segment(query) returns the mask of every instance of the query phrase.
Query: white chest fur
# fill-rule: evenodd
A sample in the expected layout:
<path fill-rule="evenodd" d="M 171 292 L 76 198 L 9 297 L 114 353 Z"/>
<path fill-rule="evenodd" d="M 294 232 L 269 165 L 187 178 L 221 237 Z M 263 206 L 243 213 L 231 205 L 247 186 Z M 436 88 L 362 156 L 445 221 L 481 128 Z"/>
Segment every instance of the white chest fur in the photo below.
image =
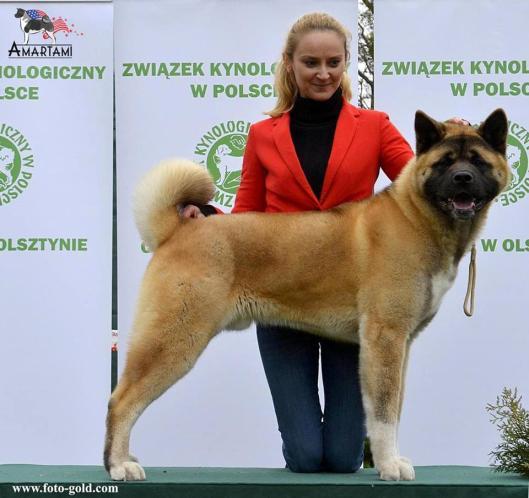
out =
<path fill-rule="evenodd" d="M 456 267 L 454 266 L 445 271 L 435 274 L 431 280 L 431 297 L 429 310 L 431 314 L 435 314 L 438 310 L 443 296 L 452 285 L 454 281 L 457 271 Z"/>

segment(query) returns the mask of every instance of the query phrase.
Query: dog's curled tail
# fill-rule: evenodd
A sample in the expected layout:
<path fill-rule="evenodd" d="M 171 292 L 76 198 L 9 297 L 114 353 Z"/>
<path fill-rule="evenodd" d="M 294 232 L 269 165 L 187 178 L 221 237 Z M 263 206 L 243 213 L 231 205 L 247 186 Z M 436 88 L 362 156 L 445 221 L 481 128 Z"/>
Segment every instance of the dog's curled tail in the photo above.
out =
<path fill-rule="evenodd" d="M 153 251 L 170 237 L 174 232 L 181 220 L 179 212 L 182 207 L 187 204 L 207 204 L 214 196 L 214 184 L 212 179 L 205 169 L 192 161 L 181 159 L 165 160 L 150 170 L 139 182 L 134 195 L 134 213 L 137 227 L 142 239 L 149 249 Z"/>

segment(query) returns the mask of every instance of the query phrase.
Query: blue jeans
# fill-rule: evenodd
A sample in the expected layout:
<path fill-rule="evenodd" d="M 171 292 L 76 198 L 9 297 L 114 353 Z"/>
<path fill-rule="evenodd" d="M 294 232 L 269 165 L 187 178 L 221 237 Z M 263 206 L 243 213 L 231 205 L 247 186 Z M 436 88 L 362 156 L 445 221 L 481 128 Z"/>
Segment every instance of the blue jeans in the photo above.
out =
<path fill-rule="evenodd" d="M 321 339 L 308 334 L 283 327 L 257 325 L 257 338 L 265 372 L 271 392 L 283 444 L 283 454 L 289 469 L 295 472 L 354 472 L 360 468 L 363 458 L 363 446 L 366 433 L 364 412 L 361 397 L 358 368 L 359 356 L 359 345 L 340 343 Z M 323 413 L 318 394 L 318 377 L 320 349 L 321 346 L 322 375 L 325 403 Z"/>

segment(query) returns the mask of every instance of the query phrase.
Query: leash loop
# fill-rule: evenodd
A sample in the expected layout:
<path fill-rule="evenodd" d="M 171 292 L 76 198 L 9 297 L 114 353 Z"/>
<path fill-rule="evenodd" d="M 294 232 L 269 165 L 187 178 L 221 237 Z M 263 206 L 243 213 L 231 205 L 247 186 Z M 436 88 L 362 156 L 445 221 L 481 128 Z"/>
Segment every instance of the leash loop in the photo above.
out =
<path fill-rule="evenodd" d="M 464 302 L 464 312 L 466 316 L 471 317 L 474 311 L 475 286 L 476 278 L 476 247 L 473 243 L 471 250 L 471 256 L 469 266 L 468 282 L 467 286 L 467 290 Z"/>

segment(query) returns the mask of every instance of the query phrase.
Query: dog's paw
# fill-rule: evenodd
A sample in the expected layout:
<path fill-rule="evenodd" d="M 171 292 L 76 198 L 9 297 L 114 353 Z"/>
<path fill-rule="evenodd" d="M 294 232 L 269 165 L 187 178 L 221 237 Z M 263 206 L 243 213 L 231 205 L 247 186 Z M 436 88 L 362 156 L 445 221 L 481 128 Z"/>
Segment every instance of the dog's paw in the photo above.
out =
<path fill-rule="evenodd" d="M 110 467 L 110 475 L 113 480 L 124 481 L 128 481 L 145 480 L 146 477 L 144 469 L 137 463 L 133 461 L 126 461 L 119 465 L 115 465 Z"/>
<path fill-rule="evenodd" d="M 404 457 L 397 456 L 383 462 L 377 466 L 377 470 L 379 471 L 381 480 L 392 480 L 396 481 L 403 480 L 415 480 L 415 472 L 412 464 L 410 460 Z"/>

